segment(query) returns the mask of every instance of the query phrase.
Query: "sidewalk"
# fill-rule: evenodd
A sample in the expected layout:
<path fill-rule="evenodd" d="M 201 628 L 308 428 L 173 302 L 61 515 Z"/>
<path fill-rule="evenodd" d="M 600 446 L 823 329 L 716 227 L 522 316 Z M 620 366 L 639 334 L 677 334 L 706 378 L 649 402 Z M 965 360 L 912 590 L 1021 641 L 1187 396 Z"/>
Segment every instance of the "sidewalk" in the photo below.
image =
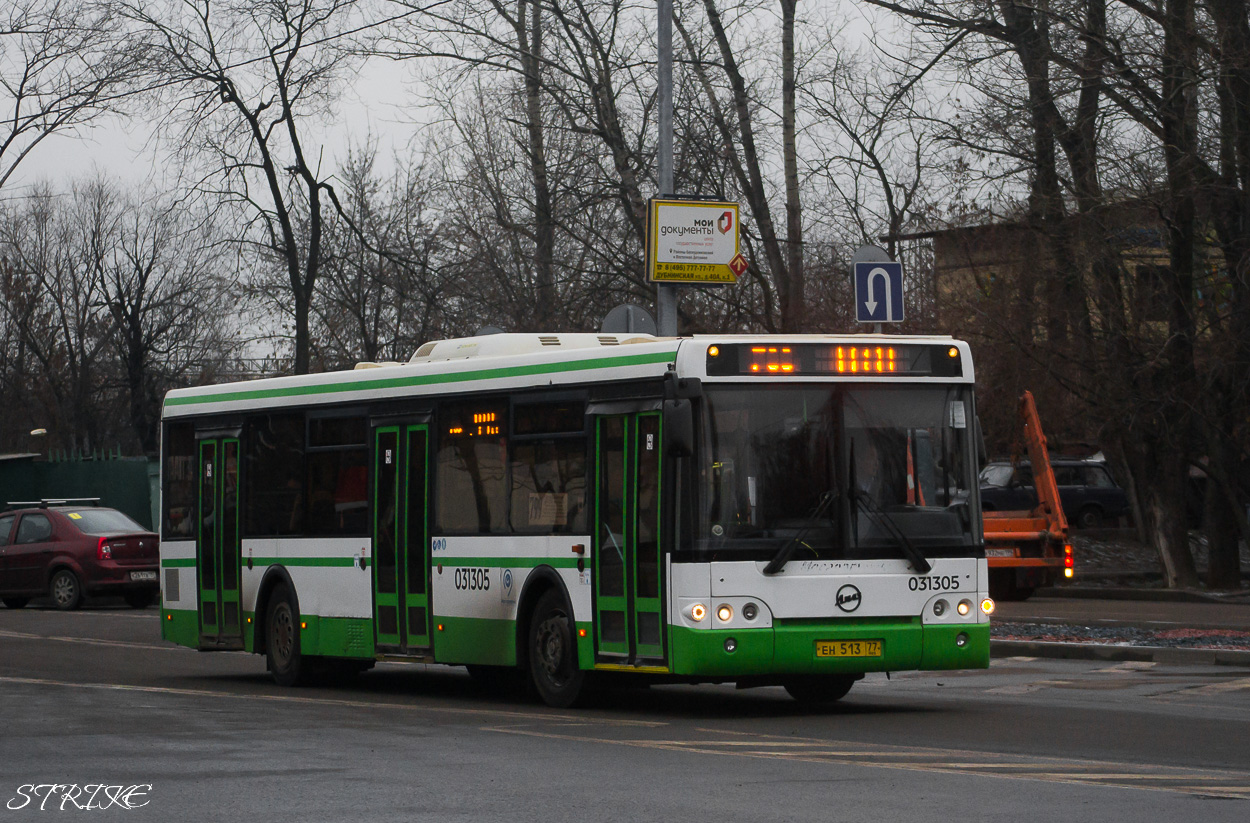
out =
<path fill-rule="evenodd" d="M 1108 591 L 1103 589 L 1071 587 L 1064 590 L 1042 592 L 1025 602 L 1000 602 L 992 619 L 992 654 L 997 657 L 1024 656 L 1130 661 L 1148 661 L 1168 665 L 1221 665 L 1250 666 L 1250 599 L 1240 596 L 1221 599 L 1195 592 L 1191 598 L 1143 599 L 1153 594 L 1177 594 L 1158 589 Z"/>

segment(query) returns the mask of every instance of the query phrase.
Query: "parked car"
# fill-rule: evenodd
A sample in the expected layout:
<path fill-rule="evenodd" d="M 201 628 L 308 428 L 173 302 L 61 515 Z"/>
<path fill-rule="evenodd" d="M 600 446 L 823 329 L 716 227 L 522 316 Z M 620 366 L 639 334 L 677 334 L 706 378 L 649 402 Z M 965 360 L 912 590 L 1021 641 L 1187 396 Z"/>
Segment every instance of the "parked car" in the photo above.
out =
<path fill-rule="evenodd" d="M 1130 510 L 1127 494 L 1115 481 L 1104 463 L 1097 461 L 1050 458 L 1065 515 L 1071 525 L 1081 528 L 1094 528 L 1107 523 L 1115 523 Z M 994 462 L 987 464 L 980 474 L 980 492 L 983 510 L 1029 510 L 1037 505 L 1030 464 L 1025 460 L 1013 468 L 1010 462 Z"/>
<path fill-rule="evenodd" d="M 44 504 L 16 504 L 22 507 L 0 512 L 0 599 L 8 608 L 23 608 L 32 598 L 49 595 L 58 609 L 77 609 L 86 595 L 121 595 L 133 608 L 144 608 L 156 601 L 159 593 L 159 537 L 121 512 L 109 507 Z"/>

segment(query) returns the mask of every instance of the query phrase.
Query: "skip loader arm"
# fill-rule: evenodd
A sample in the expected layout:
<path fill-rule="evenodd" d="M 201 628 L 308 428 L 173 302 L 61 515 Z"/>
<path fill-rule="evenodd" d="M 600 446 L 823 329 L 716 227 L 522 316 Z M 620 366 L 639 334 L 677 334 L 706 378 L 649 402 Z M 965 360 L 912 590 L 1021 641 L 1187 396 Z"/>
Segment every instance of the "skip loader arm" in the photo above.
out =
<path fill-rule="evenodd" d="M 1019 400 L 1018 413 L 1025 443 L 1032 467 L 1034 488 L 1038 499 L 1038 506 L 1032 515 L 1045 518 L 1051 539 L 1063 543 L 1067 542 L 1069 529 L 1062 505 L 1054 473 L 1049 460 L 1046 439 L 1042 431 L 1032 392 L 1026 390 Z"/>

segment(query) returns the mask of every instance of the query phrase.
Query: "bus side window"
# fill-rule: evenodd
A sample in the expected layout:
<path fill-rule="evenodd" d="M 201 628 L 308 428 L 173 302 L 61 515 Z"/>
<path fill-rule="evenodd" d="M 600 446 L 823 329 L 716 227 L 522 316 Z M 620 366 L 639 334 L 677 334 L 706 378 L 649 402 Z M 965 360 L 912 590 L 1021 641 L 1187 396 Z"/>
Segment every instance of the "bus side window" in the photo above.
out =
<path fill-rule="evenodd" d="M 367 420 L 363 417 L 343 418 L 314 418 L 309 421 L 307 465 L 308 504 L 306 533 L 310 535 L 363 535 L 368 533 L 368 481 Z"/>
<path fill-rule="evenodd" d="M 193 423 L 166 423 L 165 432 L 164 463 L 162 481 L 164 485 L 162 497 L 162 530 L 165 538 L 189 537 L 193 534 L 196 467 L 196 449 Z"/>
<path fill-rule="evenodd" d="M 248 421 L 244 505 L 246 532 L 249 536 L 268 536 L 300 534 L 303 530 L 307 506 L 304 486 L 305 440 L 304 418 L 302 414 L 259 416 Z"/>
<path fill-rule="evenodd" d="M 586 471 L 585 438 L 567 438 L 558 440 L 545 440 L 514 442 L 512 446 L 511 475 L 512 480 L 511 523 L 517 533 L 580 533 L 585 531 Z"/>
<path fill-rule="evenodd" d="M 438 528 L 447 533 L 472 534 L 499 534 L 508 532 L 507 506 L 508 500 L 506 438 L 502 435 L 506 428 L 505 416 L 500 404 L 463 404 L 443 407 L 439 415 L 439 443 L 436 464 L 436 507 Z"/>

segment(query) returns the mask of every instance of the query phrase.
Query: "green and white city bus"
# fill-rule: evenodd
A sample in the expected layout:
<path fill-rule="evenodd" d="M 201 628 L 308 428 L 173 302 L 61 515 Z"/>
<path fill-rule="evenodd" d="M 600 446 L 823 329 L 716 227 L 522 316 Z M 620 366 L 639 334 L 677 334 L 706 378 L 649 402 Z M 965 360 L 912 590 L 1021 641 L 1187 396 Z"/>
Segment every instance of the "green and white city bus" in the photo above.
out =
<path fill-rule="evenodd" d="M 782 685 L 799 700 L 837 700 L 866 672 L 987 667 L 990 602 L 978 499 L 973 367 L 967 344 L 950 338 L 870 335 L 700 336 L 675 339 L 603 334 L 501 334 L 427 343 L 407 363 L 363 364 L 350 371 L 175 390 L 164 400 L 162 441 L 162 626 L 165 639 L 194 648 L 263 653 L 276 681 L 290 685 L 319 669 L 362 670 L 383 659 L 466 665 L 475 674 L 532 686 L 549 705 L 570 705 L 596 671 L 660 682 L 736 682 L 739 686 Z"/>

